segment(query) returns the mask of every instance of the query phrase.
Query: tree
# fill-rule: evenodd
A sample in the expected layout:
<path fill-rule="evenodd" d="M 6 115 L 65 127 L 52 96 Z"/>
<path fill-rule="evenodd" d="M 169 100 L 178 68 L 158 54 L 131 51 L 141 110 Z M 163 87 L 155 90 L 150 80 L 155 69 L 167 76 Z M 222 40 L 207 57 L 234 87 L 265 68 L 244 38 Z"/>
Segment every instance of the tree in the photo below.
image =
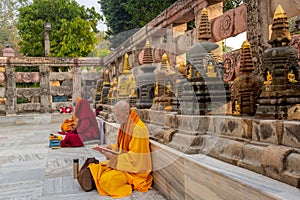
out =
<path fill-rule="evenodd" d="M 128 13 L 132 16 L 131 23 L 135 25 L 135 28 L 144 26 L 149 22 L 156 17 L 163 11 L 177 1 L 175 0 L 166 0 L 162 1 L 152 0 L 142 0 L 138 1 L 134 0 L 128 0 L 124 2 L 123 1 L 122 5 Z"/>
<path fill-rule="evenodd" d="M 7 0 L 3 1 L 0 1 L 0 49 L 1 53 L 2 51 L 5 47 L 6 44 L 9 44 L 18 54 L 18 44 L 20 40 L 17 29 L 17 20 L 18 20 L 17 16 L 19 7 L 23 5 L 26 5 L 27 1 L 27 0 Z"/>
<path fill-rule="evenodd" d="M 109 37 L 112 44 L 111 47 L 115 48 L 123 42 L 140 28 L 144 26 L 158 15 L 168 7 L 172 5 L 177 0 L 167 0 L 163 1 L 151 0 L 100 0 L 97 2 L 101 5 L 101 9 L 105 17 L 106 22 L 108 26 L 109 30 L 106 32 Z"/>
<path fill-rule="evenodd" d="M 51 23 L 50 38 L 50 56 L 63 57 L 70 57 L 87 56 L 94 48 L 97 42 L 96 33 L 98 33 L 97 26 L 98 21 L 101 19 L 101 15 L 95 11 L 95 8 L 85 8 L 84 6 L 80 6 L 75 0 L 33 0 L 32 4 L 19 8 L 19 19 L 18 26 L 19 34 L 23 40 L 20 43 L 21 51 L 24 55 L 33 57 L 44 56 L 44 27 L 47 22 Z"/>
<path fill-rule="evenodd" d="M 223 12 L 227 12 L 226 11 L 237 7 L 242 4 L 243 0 L 224 0 L 223 11 Z"/>

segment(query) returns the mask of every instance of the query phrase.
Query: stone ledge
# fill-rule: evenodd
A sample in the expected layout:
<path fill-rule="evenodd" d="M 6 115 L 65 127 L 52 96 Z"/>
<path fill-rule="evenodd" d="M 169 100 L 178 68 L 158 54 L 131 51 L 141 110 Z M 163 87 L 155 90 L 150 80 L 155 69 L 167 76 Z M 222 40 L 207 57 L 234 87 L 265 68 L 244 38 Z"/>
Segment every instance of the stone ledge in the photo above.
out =
<path fill-rule="evenodd" d="M 152 141 L 151 145 L 153 160 L 153 165 L 154 187 L 164 194 L 169 199 L 296 199 L 299 197 L 300 193 L 299 189 L 277 181 L 251 171 L 231 165 L 207 156 L 203 154 L 188 155 L 156 142 Z"/>

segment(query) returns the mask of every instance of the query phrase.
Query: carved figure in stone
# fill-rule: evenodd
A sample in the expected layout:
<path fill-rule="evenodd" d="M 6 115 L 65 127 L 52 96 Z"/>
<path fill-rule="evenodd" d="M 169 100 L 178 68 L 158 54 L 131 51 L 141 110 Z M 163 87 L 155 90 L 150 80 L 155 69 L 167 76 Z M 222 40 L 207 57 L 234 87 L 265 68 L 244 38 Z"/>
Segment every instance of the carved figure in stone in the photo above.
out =
<path fill-rule="evenodd" d="M 188 73 L 187 77 L 188 79 L 192 79 L 193 75 L 192 65 L 191 67 L 190 65 L 188 69 Z"/>
<path fill-rule="evenodd" d="M 299 82 L 295 79 L 295 75 L 293 71 L 294 70 L 290 70 L 288 74 L 288 79 L 290 83 L 296 83 Z"/>
<path fill-rule="evenodd" d="M 207 67 L 207 73 L 206 73 L 208 77 L 216 77 L 217 76 L 215 71 L 214 70 L 214 66 L 213 66 L 211 61 L 209 61 Z"/>
<path fill-rule="evenodd" d="M 166 87 L 166 94 L 168 97 L 172 97 L 172 86 L 170 81 L 168 81 L 168 83 Z"/>
<path fill-rule="evenodd" d="M 266 79 L 266 81 L 264 81 L 264 85 L 271 85 L 272 83 L 272 75 L 270 71 L 271 70 L 267 70 Z"/>
<path fill-rule="evenodd" d="M 233 115 L 237 115 L 237 116 L 241 115 L 241 112 L 240 105 L 237 100 L 235 100 L 233 106 L 233 110 L 232 108 L 233 112 L 232 113 Z"/>

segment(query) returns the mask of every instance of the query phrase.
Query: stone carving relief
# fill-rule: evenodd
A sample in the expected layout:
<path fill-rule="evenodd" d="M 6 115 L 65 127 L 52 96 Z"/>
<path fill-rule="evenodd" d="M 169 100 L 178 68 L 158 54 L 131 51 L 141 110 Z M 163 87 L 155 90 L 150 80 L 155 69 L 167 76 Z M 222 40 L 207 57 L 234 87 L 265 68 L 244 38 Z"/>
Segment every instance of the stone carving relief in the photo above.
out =
<path fill-rule="evenodd" d="M 232 82 L 234 79 L 240 75 L 239 69 L 240 67 L 240 50 L 236 50 L 238 51 L 235 51 L 224 54 L 223 55 L 222 57 L 224 62 L 224 81 L 228 83 Z"/>
<path fill-rule="evenodd" d="M 16 72 L 16 77 L 15 75 L 16 80 L 15 81 L 19 83 L 33 83 L 38 82 L 40 81 L 40 77 L 39 72 Z"/>
<path fill-rule="evenodd" d="M 261 24 L 262 20 L 261 11 L 260 0 L 247 0 L 243 1 L 245 2 L 247 10 L 247 39 L 250 43 L 252 48 L 253 56 L 253 58 L 255 62 L 256 69 L 253 73 L 260 75 L 263 73 L 262 70 L 262 54 L 267 47 L 268 46 L 263 46 L 263 45 L 260 40 L 263 38 L 262 26 Z"/>
<path fill-rule="evenodd" d="M 300 35 L 294 35 L 293 37 L 292 35 L 292 40 L 290 44 L 290 46 L 292 46 L 296 48 L 297 49 L 298 57 L 298 63 L 300 66 Z"/>
<path fill-rule="evenodd" d="M 68 95 L 66 96 L 72 95 L 72 88 L 71 90 L 70 86 L 51 86 L 51 90 L 50 88 L 51 94 L 53 96 L 59 96 Z"/>
<path fill-rule="evenodd" d="M 21 97 L 30 99 L 31 98 L 35 96 L 39 96 L 40 94 L 40 89 L 38 88 L 17 88 L 17 97 Z"/>
<path fill-rule="evenodd" d="M 214 29 L 216 25 L 217 26 L 219 27 L 219 34 L 220 34 L 227 38 L 231 36 L 233 32 L 234 18 L 234 10 L 231 10 L 227 12 L 226 13 L 220 20 L 216 21 L 215 20 Z M 216 33 L 215 31 L 214 33 Z"/>

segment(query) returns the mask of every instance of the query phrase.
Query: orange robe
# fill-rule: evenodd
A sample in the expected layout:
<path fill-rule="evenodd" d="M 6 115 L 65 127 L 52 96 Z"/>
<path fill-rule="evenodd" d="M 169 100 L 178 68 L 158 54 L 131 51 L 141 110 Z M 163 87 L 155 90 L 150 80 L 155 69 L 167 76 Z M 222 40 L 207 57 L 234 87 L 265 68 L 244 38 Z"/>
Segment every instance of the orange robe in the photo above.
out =
<path fill-rule="evenodd" d="M 120 127 L 118 135 L 118 143 L 113 146 L 113 150 L 121 152 L 119 155 L 113 155 L 110 160 L 97 164 L 91 163 L 89 167 L 95 182 L 97 190 L 101 195 L 108 195 L 116 198 L 120 198 L 131 194 L 133 189 L 142 192 L 147 192 L 151 187 L 153 178 L 152 178 L 151 174 L 152 167 L 150 150 L 149 133 L 146 126 L 139 118 L 135 112 L 131 110 L 130 116 L 127 123 L 124 127 Z"/>

